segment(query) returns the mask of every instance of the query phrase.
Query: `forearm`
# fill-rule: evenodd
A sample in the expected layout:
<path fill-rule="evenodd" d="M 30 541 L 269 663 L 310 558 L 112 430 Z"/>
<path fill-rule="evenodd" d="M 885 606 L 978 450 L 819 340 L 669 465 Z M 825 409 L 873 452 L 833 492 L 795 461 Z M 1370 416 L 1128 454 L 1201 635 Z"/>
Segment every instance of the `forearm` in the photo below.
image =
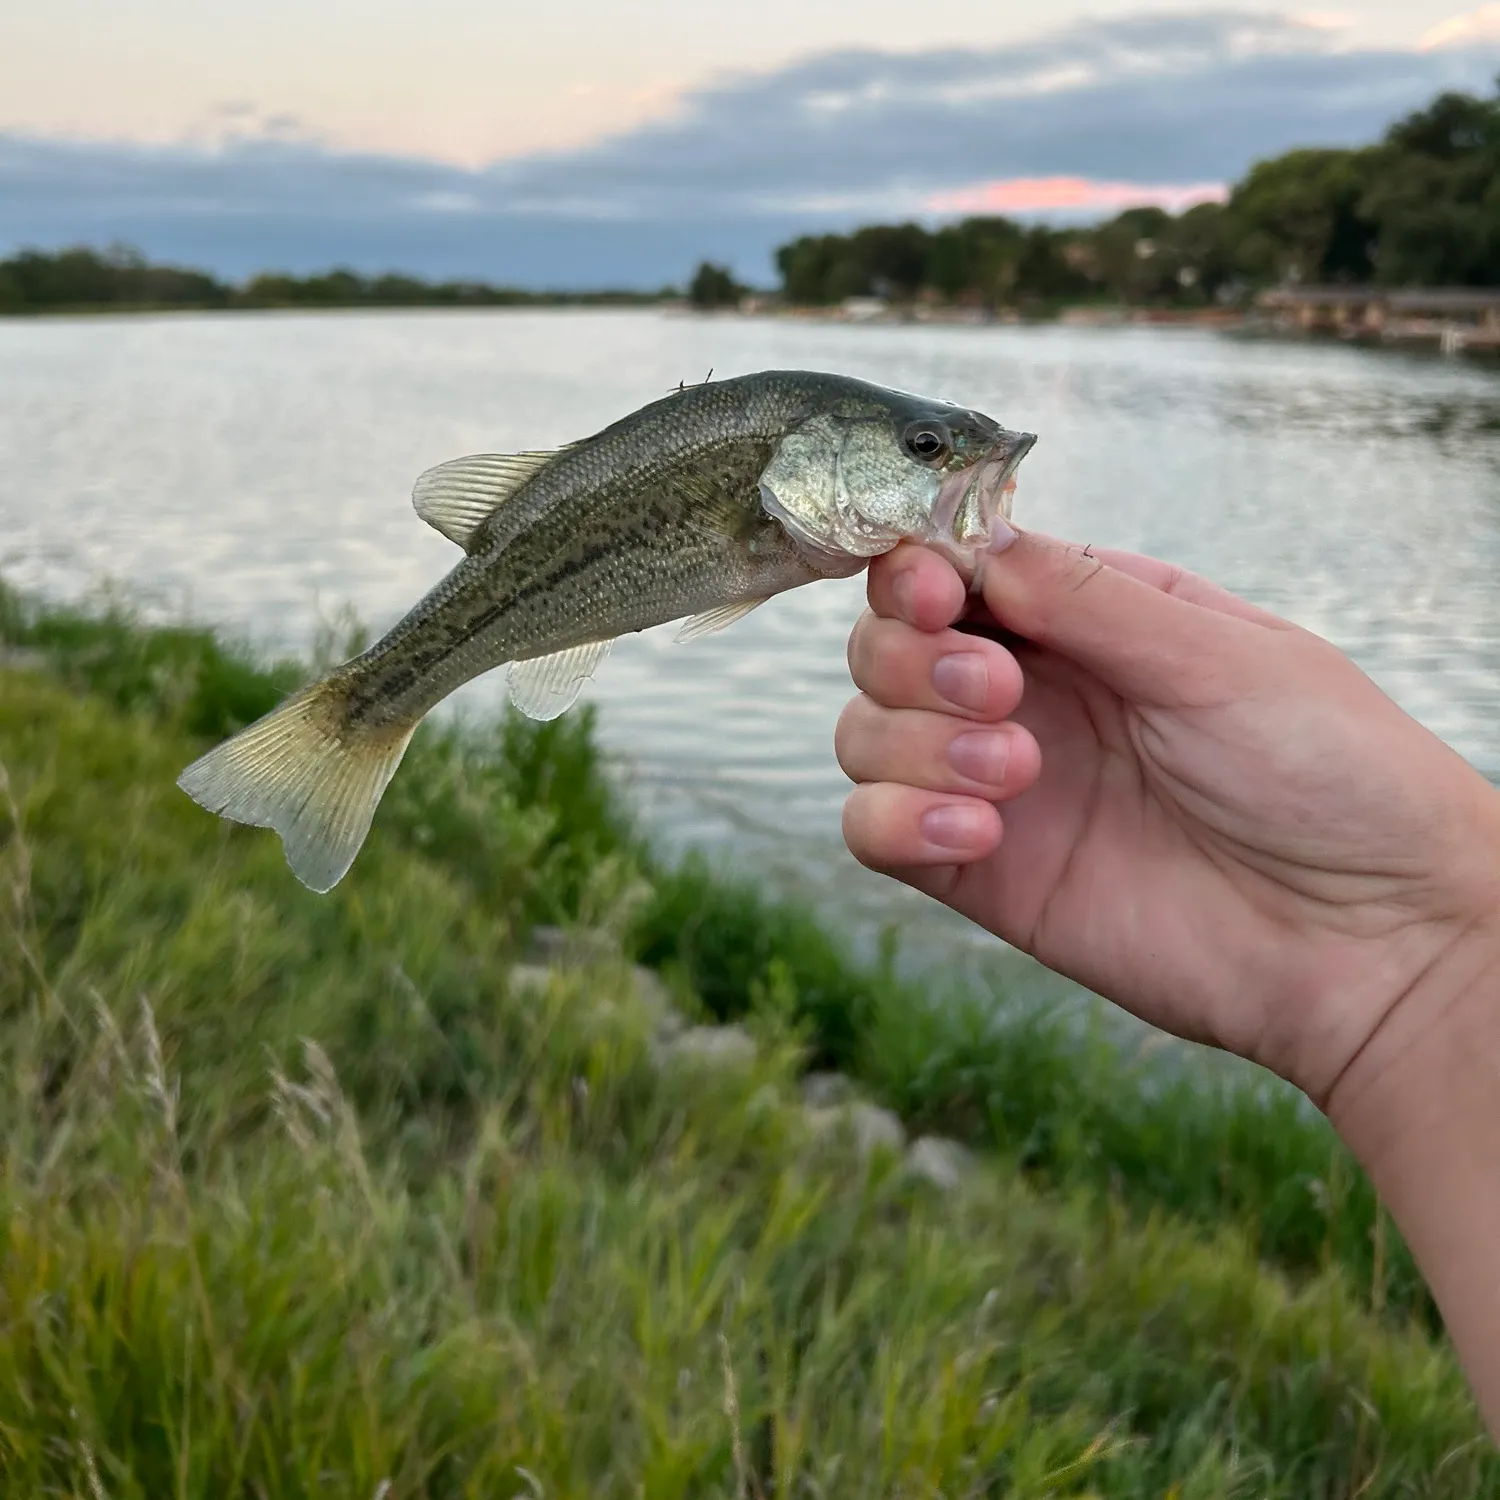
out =
<path fill-rule="evenodd" d="M 1500 915 L 1488 930 L 1468 937 L 1426 980 L 1427 992 L 1409 998 L 1329 1105 L 1334 1125 L 1364 1165 L 1411 1248 L 1427 1280 L 1492 1434 L 1500 1436 Z"/>

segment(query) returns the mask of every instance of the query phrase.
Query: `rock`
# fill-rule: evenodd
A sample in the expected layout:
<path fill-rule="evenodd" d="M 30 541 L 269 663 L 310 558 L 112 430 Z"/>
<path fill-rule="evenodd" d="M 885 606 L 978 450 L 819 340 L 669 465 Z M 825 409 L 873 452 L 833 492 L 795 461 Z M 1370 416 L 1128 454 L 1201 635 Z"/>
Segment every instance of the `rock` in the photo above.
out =
<path fill-rule="evenodd" d="M 606 947 L 607 939 L 596 933 L 570 934 L 557 927 L 540 927 L 533 930 L 527 949 L 527 959 L 511 968 L 511 987 L 516 990 L 545 990 L 554 978 L 582 969 L 590 961 L 580 952 L 580 945 L 593 948 L 593 961 L 618 960 L 618 952 Z M 650 1018 L 653 1031 L 661 1038 L 675 1037 L 687 1024 L 676 1006 L 670 990 L 655 972 L 641 965 L 630 965 L 628 978 L 633 991 Z"/>
<path fill-rule="evenodd" d="M 664 1047 L 664 1054 L 668 1061 L 704 1064 L 723 1067 L 748 1067 L 756 1058 L 758 1049 L 754 1040 L 743 1027 L 736 1025 L 719 1026 L 692 1026 L 683 1031 Z"/>
<path fill-rule="evenodd" d="M 913 1142 L 907 1154 L 905 1167 L 908 1175 L 928 1182 L 944 1191 L 955 1191 L 974 1169 L 975 1161 L 973 1154 L 959 1142 L 944 1137 L 924 1136 Z"/>
<path fill-rule="evenodd" d="M 549 988 L 555 976 L 555 971 L 547 965 L 534 963 L 521 963 L 512 966 L 509 972 L 509 988 L 516 993 L 523 993 L 529 991 L 544 991 Z"/>
<path fill-rule="evenodd" d="M 602 962 L 618 956 L 618 947 L 607 934 L 589 929 L 569 929 L 543 924 L 532 929 L 528 938 L 526 956 L 528 962 L 540 964 L 562 964 L 580 966 L 593 962 Z"/>
<path fill-rule="evenodd" d="M 752 1118 L 773 1115 L 781 1108 L 781 1094 L 776 1085 L 768 1082 L 756 1089 L 747 1102 L 746 1111 Z"/>
<path fill-rule="evenodd" d="M 890 1110 L 862 1102 L 855 1102 L 848 1107 L 856 1138 L 862 1153 L 867 1154 L 882 1146 L 895 1151 L 901 1150 L 906 1140 L 906 1133 L 898 1117 Z"/>
<path fill-rule="evenodd" d="M 636 995 L 651 1018 L 653 1029 L 659 1037 L 670 1038 L 678 1036 L 686 1027 L 686 1022 L 676 1007 L 673 997 L 667 986 L 655 972 L 640 965 L 631 965 L 631 975 Z"/>
<path fill-rule="evenodd" d="M 49 663 L 48 653 L 40 649 L 17 646 L 13 647 L 0 647 L 0 669 L 20 671 L 43 670 Z"/>
<path fill-rule="evenodd" d="M 846 1103 L 852 1099 L 854 1091 L 852 1083 L 845 1075 L 835 1072 L 811 1072 L 804 1076 L 801 1085 L 801 1098 L 809 1108 L 818 1109 Z"/>
<path fill-rule="evenodd" d="M 868 1157 L 881 1148 L 899 1152 L 905 1144 L 905 1131 L 899 1119 L 893 1112 L 862 1101 L 825 1107 L 808 1107 L 804 1116 L 816 1136 L 825 1137 L 848 1129 L 861 1156 Z"/>

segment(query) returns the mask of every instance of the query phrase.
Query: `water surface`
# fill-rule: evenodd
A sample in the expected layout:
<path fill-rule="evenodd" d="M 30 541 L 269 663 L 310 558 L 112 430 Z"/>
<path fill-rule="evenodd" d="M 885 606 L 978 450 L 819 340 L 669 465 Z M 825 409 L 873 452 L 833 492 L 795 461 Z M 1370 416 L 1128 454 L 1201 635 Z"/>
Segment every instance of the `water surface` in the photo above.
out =
<path fill-rule="evenodd" d="M 218 315 L 0 322 L 0 574 L 54 597 L 78 596 L 107 579 L 265 643 L 305 649 L 319 623 L 347 604 L 376 632 L 391 624 L 455 559 L 455 550 L 411 513 L 410 482 L 426 466 L 466 452 L 552 446 L 588 433 L 679 383 L 773 367 L 828 368 L 969 403 L 1041 438 L 1022 470 L 1017 519 L 1060 535 L 1167 556 L 1333 639 L 1404 705 L 1497 782 L 1500 770 L 1500 379 L 1476 367 L 1329 347 L 1242 342 L 1188 330 L 854 327 L 642 313 L 540 312 Z M 851 861 L 837 832 L 846 784 L 831 754 L 831 728 L 850 690 L 843 643 L 862 605 L 862 583 L 822 583 L 777 599 L 720 636 L 676 647 L 671 626 L 620 642 L 589 692 L 651 827 L 666 846 L 697 846 L 849 919 L 861 933 L 896 918 L 919 952 L 940 953 L 968 932 Z M 459 695 L 470 706 L 497 701 L 498 678 Z"/>

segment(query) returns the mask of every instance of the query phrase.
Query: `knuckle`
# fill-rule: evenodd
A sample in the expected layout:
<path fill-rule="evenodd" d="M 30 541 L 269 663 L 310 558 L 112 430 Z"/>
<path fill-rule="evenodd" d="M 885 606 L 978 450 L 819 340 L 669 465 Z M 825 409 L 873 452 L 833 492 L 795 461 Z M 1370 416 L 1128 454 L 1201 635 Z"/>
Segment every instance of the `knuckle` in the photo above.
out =
<path fill-rule="evenodd" d="M 872 618 L 868 628 L 861 633 L 855 658 L 850 663 L 853 679 L 863 692 L 873 692 L 892 681 L 897 653 L 897 644 L 887 622 Z"/>
<path fill-rule="evenodd" d="M 848 701 L 835 724 L 834 739 L 835 756 L 841 768 L 853 780 L 864 779 L 860 773 L 868 760 L 869 738 L 877 731 L 873 715 L 875 706 L 862 694 Z"/>
<path fill-rule="evenodd" d="M 876 618 L 870 610 L 866 608 L 861 614 L 850 632 L 846 649 L 846 658 L 851 675 L 857 682 L 869 653 L 871 632 L 876 623 Z"/>
<path fill-rule="evenodd" d="M 851 853 L 859 863 L 873 869 L 880 867 L 876 846 L 876 833 L 877 821 L 875 813 L 876 798 L 867 788 L 858 787 L 846 798 L 842 818 L 842 829 L 845 842 Z"/>
<path fill-rule="evenodd" d="M 1096 580 L 1103 572 L 1106 565 L 1099 559 L 1078 551 L 1072 557 L 1067 567 L 1065 578 L 1066 585 L 1071 592 L 1077 593 Z"/>
<path fill-rule="evenodd" d="M 1186 569 L 1178 565 L 1169 565 L 1160 590 L 1171 596 L 1178 597 L 1188 592 L 1196 580 Z"/>
<path fill-rule="evenodd" d="M 1088 546 L 1070 542 L 1049 542 L 1039 559 L 1038 578 L 1045 581 L 1045 592 L 1049 594 L 1071 592 L 1081 589 L 1096 578 L 1106 565 Z"/>
<path fill-rule="evenodd" d="M 899 673 L 899 641 L 890 629 L 883 629 L 873 634 L 869 647 L 868 674 L 872 684 L 889 685 Z"/>

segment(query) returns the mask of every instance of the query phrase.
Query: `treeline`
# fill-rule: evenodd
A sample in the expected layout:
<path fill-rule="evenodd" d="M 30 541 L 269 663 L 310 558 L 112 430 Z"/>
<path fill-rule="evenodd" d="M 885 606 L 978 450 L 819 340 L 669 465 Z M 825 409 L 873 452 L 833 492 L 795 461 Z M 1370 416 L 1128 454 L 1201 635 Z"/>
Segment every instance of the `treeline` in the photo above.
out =
<path fill-rule="evenodd" d="M 203 271 L 169 266 L 151 265 L 131 249 L 118 248 L 102 253 L 82 247 L 51 254 L 28 249 L 0 262 L 0 311 L 11 312 L 78 307 L 159 306 L 224 307 L 232 301 L 235 290 Z"/>
<path fill-rule="evenodd" d="M 115 247 L 102 252 L 80 246 L 53 253 L 28 249 L 0 262 L 0 312 L 144 308 L 417 307 L 488 307 L 542 305 L 624 305 L 654 302 L 675 292 L 645 293 L 636 291 L 538 292 L 474 281 L 434 282 L 396 273 L 368 277 L 344 268 L 302 277 L 268 271 L 238 285 L 197 270 L 149 263 L 132 247 Z"/>
<path fill-rule="evenodd" d="M 1222 204 L 1202 203 L 1176 216 L 1156 207 L 1132 208 L 1101 225 L 1079 229 L 1020 224 L 1002 217 L 974 217 L 932 231 L 917 223 L 867 226 L 848 233 L 801 237 L 776 250 L 783 300 L 797 304 L 833 304 L 858 295 L 1002 308 L 1090 301 L 1188 306 L 1237 302 L 1255 288 L 1285 281 L 1500 287 L 1500 95 L 1490 98 L 1449 91 L 1393 125 L 1375 145 L 1352 149 L 1301 149 L 1255 165 Z M 677 298 L 678 291 L 538 292 L 475 281 L 433 282 L 402 274 L 364 276 L 345 268 L 303 277 L 267 272 L 237 286 L 198 270 L 150 264 L 132 248 L 24 251 L 0 263 L 0 312 L 141 307 L 478 307 L 645 304 Z M 691 304 L 705 308 L 735 305 L 747 291 L 725 267 L 703 263 L 685 290 Z"/>
<path fill-rule="evenodd" d="M 869 226 L 845 235 L 806 236 L 783 246 L 775 254 L 786 301 L 825 305 L 855 296 L 881 296 L 897 301 L 931 300 L 994 307 L 1093 300 L 1129 303 L 1194 305 L 1235 301 L 1253 288 L 1285 281 L 1500 287 L 1500 99 L 1450 92 L 1394 124 L 1377 144 L 1357 149 L 1302 149 L 1256 164 L 1222 204 L 1200 204 L 1177 216 L 1152 207 L 1130 209 L 1098 227 L 1064 229 L 1021 225 L 1001 217 L 976 217 L 931 231 L 915 223 Z"/>

